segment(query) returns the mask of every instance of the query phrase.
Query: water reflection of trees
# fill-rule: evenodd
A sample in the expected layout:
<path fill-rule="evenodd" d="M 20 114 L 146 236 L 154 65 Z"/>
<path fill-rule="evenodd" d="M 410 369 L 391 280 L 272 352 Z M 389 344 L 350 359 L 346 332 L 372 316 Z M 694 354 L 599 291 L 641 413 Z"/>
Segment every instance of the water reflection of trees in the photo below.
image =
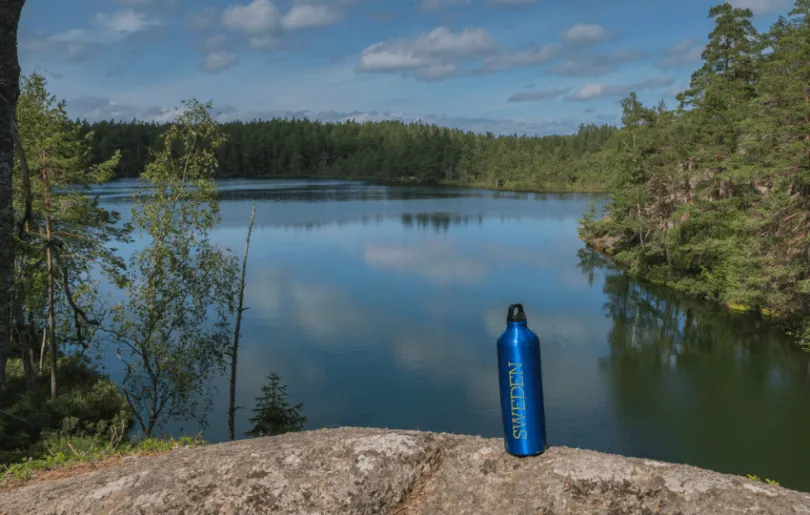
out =
<path fill-rule="evenodd" d="M 401 215 L 401 224 L 407 229 L 418 229 L 427 230 L 432 229 L 436 232 L 442 232 L 446 233 L 451 226 L 467 226 L 473 223 L 480 225 L 483 223 L 483 215 L 471 216 L 442 212 L 434 213 L 405 213 Z"/>
<path fill-rule="evenodd" d="M 481 196 L 469 191 L 441 188 L 413 187 L 393 187 L 362 185 L 333 185 L 315 186 L 311 185 L 281 188 L 243 187 L 228 187 L 218 190 L 218 196 L 220 200 L 227 201 L 235 200 L 242 201 L 311 202 L 390 201 L 429 199 L 442 199 Z"/>
<path fill-rule="evenodd" d="M 599 360 L 599 369 L 604 373 L 620 434 L 620 452 L 688 463 L 736 474 L 753 473 L 782 481 L 784 485 L 810 490 L 810 447 L 803 441 L 810 424 L 810 356 L 797 349 L 782 332 L 765 320 L 727 312 L 715 304 L 682 297 L 665 288 L 642 284 L 628 276 L 603 257 L 589 250 L 580 250 L 579 266 L 592 283 L 599 275 L 604 276 L 605 314 L 612 322 L 608 336 L 609 354 Z"/>

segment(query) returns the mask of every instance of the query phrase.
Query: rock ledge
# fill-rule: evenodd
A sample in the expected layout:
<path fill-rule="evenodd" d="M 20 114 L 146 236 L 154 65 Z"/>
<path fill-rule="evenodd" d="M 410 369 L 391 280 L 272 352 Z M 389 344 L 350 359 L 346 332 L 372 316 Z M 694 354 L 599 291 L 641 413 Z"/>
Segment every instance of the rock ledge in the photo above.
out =
<path fill-rule="evenodd" d="M 197 515 L 214 514 L 409 514 L 540 514 L 549 515 L 576 514 L 810 514 L 810 495 L 693 467 L 554 446 L 541 456 L 527 459 L 512 458 L 503 451 L 502 440 L 446 434 L 376 429 L 343 428 L 296 433 L 179 450 L 160 456 L 129 458 L 115 466 L 72 477 L 34 483 L 0 494 L 0 515 L 179 514 Z"/>

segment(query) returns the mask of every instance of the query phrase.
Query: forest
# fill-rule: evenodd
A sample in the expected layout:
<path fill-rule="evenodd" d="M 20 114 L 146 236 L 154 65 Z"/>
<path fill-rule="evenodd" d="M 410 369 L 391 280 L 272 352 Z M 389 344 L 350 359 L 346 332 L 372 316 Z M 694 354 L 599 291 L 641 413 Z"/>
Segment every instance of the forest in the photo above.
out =
<path fill-rule="evenodd" d="M 633 94 L 623 100 L 623 128 L 601 151 L 612 155 L 611 199 L 604 214 L 591 211 L 582 220 L 581 237 L 628 268 L 632 274 L 694 296 L 719 302 L 734 310 L 749 311 L 784 323 L 800 342 L 810 343 L 810 158 L 810 0 L 797 0 L 788 15 L 780 17 L 764 34 L 753 28 L 751 11 L 722 4 L 709 10 L 715 25 L 702 55 L 703 65 L 692 74 L 689 88 L 678 96 L 675 108 L 643 106 Z"/>
<path fill-rule="evenodd" d="M 560 192 L 573 191 L 605 191 L 610 171 L 607 156 L 599 151 L 619 130 L 612 126 L 581 125 L 577 134 L 540 137 L 500 137 L 417 123 L 407 124 L 398 121 L 325 123 L 307 120 L 274 119 L 268 121 L 234 122 L 221 124 L 227 141 L 218 151 L 218 177 L 291 177 L 359 179 L 383 181 L 448 184 L 501 189 L 517 189 Z M 93 123 L 82 121 L 83 132 L 92 134 L 95 163 L 104 162 L 120 149 L 121 157 L 115 173 L 120 177 L 136 177 L 151 159 L 149 149 L 159 148 L 161 135 L 167 126 L 134 120 L 128 123 L 109 121 Z"/>

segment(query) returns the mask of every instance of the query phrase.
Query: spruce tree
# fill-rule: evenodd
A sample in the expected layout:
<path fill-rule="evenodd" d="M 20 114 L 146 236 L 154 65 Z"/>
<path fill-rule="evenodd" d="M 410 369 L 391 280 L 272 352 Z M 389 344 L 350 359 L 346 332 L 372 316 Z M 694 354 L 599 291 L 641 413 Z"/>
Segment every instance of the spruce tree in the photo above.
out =
<path fill-rule="evenodd" d="M 275 372 L 268 376 L 268 382 L 262 388 L 262 396 L 256 398 L 257 405 L 253 410 L 254 416 L 248 420 L 253 424 L 253 428 L 244 434 L 254 437 L 275 435 L 302 430 L 307 418 L 300 414 L 304 404 L 300 403 L 294 406 L 290 406 L 287 400 L 286 385 L 281 385 L 281 379 Z"/>

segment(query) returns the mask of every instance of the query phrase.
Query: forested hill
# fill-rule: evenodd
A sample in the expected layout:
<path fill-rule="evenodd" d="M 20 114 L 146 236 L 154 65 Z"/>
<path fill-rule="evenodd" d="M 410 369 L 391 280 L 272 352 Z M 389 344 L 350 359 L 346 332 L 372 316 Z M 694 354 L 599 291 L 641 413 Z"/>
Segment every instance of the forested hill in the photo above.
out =
<path fill-rule="evenodd" d="M 610 126 L 582 125 L 577 134 L 540 137 L 493 136 L 417 123 L 409 124 L 394 121 L 323 123 L 307 120 L 274 119 L 267 121 L 235 122 L 223 124 L 228 141 L 219 152 L 219 177 L 319 177 L 380 180 L 410 180 L 423 183 L 447 183 L 485 187 L 556 191 L 604 191 L 611 172 L 605 156 L 599 151 L 619 130 Z M 138 177 L 149 158 L 148 148 L 159 149 L 161 135 L 168 126 L 134 121 L 130 123 L 111 122 L 83 123 L 84 129 L 94 131 L 94 162 L 104 162 L 119 148 L 123 156 L 116 172 L 122 177 Z"/>
<path fill-rule="evenodd" d="M 624 100 L 623 128 L 617 136 L 615 176 L 606 220 L 594 213 L 583 220 L 582 236 L 630 267 L 630 272 L 694 295 L 719 301 L 731 307 L 779 316 L 802 323 L 798 336 L 810 345 L 810 0 L 798 0 L 788 16 L 780 18 L 766 33 L 759 33 L 751 23 L 752 11 L 720 4 L 709 12 L 715 23 L 703 55 L 703 65 L 693 74 L 690 87 L 680 95 L 678 109 L 643 107 L 633 94 Z"/>

